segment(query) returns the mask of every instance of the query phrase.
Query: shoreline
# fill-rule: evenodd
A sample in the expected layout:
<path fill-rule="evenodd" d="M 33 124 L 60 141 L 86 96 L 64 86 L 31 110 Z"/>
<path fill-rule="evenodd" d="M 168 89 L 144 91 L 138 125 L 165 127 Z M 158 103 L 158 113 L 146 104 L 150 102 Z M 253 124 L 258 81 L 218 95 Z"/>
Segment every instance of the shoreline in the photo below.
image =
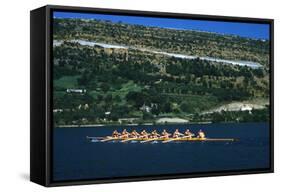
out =
<path fill-rule="evenodd" d="M 188 123 L 175 123 L 157 124 L 150 123 L 140 124 L 119 124 L 121 125 L 115 124 L 107 124 L 109 125 L 103 124 L 97 124 L 79 125 L 73 125 L 75 124 L 69 125 L 60 125 L 54 127 L 56 128 L 103 128 L 115 126 L 120 126 L 118 127 L 127 126 L 125 127 L 134 126 L 151 126 L 168 125 L 198 125 L 203 124 L 201 125 L 214 124 L 211 122 L 190 122 Z M 216 124 L 225 124 L 234 123 L 238 124 L 243 123 L 262 123 L 260 122 L 216 122 Z"/>
<path fill-rule="evenodd" d="M 257 122 L 236 122 L 230 121 L 232 122 L 214 122 L 216 123 L 208 122 L 198 122 L 180 123 L 176 123 L 158 124 L 147 123 L 145 124 L 125 124 L 121 125 L 113 124 L 108 125 L 98 124 L 79 125 L 60 125 L 53 127 L 56 128 L 100 128 L 104 127 L 103 128 L 115 126 L 119 126 L 120 127 L 125 126 L 129 127 L 130 126 L 151 126 L 168 125 L 200 125 L 219 124 L 233 124 L 233 123 L 237 124 L 254 123 L 271 123 L 267 121 Z"/>

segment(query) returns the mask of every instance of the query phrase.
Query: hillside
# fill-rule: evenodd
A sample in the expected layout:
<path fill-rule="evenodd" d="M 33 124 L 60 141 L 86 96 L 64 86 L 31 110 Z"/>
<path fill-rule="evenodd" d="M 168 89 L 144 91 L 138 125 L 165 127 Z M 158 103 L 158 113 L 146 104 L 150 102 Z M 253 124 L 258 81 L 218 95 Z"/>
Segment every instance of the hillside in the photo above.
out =
<path fill-rule="evenodd" d="M 265 66 L 268 66 L 269 60 L 269 41 L 266 41 L 243 38 L 236 36 L 223 35 L 212 33 L 202 32 L 187 30 L 178 30 L 153 27 L 149 27 L 138 25 L 133 25 L 122 23 L 115 23 L 108 21 L 96 20 L 62 19 L 54 19 L 54 39 L 60 39 L 64 40 L 69 39 L 87 39 L 85 40 L 121 45 L 131 45 L 143 48 L 157 49 L 157 50 L 190 55 L 215 57 L 217 58 L 238 60 L 255 61 L 260 63 Z"/>
<path fill-rule="evenodd" d="M 167 117 L 184 119 L 190 121 L 212 121 L 213 117 L 208 114 L 206 118 L 200 113 L 235 101 L 268 100 L 269 94 L 269 76 L 268 72 L 269 42 L 265 41 L 237 37 L 204 32 L 176 30 L 118 23 L 114 23 L 107 21 L 67 19 L 54 19 L 54 97 L 55 121 L 56 125 L 73 124 L 105 124 L 128 123 L 156 123 L 157 119 Z M 266 121 L 268 114 L 268 108 L 264 107 L 259 110 L 259 118 Z M 256 113 L 241 113 L 237 114 L 244 117 L 242 121 L 253 120 Z M 238 118 L 226 120 L 232 121 Z"/>

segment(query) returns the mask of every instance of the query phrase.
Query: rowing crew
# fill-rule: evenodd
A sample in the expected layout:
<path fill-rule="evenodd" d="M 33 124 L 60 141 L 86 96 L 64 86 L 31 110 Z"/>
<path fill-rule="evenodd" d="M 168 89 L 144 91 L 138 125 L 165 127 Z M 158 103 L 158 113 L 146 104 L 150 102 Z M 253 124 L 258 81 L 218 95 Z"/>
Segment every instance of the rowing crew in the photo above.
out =
<path fill-rule="evenodd" d="M 136 130 L 133 130 L 130 134 L 125 128 L 120 134 L 117 130 L 113 131 L 112 136 L 114 138 L 119 138 L 123 139 L 134 138 L 153 139 L 159 138 L 168 139 L 172 136 L 172 138 L 181 138 L 179 137 L 191 138 L 196 135 L 194 135 L 188 128 L 184 133 L 182 133 L 178 131 L 180 130 L 176 129 L 173 134 L 169 133 L 164 129 L 160 135 L 156 130 L 155 130 L 150 133 L 146 132 L 146 130 L 142 130 L 139 134 Z M 197 135 L 197 138 L 205 138 L 205 133 L 200 129 Z"/>

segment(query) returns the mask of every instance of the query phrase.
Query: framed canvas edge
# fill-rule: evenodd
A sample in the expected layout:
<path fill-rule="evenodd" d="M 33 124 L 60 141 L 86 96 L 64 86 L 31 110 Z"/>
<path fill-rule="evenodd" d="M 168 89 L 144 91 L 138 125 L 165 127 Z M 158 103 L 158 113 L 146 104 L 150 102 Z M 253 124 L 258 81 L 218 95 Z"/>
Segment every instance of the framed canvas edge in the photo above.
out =
<path fill-rule="evenodd" d="M 46 153 L 47 151 L 46 157 L 47 161 L 46 166 L 46 186 L 51 186 L 52 180 L 52 169 L 53 171 L 52 164 L 52 148 L 53 144 L 52 131 L 53 130 L 52 123 L 52 94 L 53 94 L 52 87 L 52 82 L 53 82 L 51 78 L 52 74 L 52 64 L 53 66 L 52 59 L 52 33 L 51 35 L 52 27 L 51 10 L 47 4 L 46 9 L 46 30 L 47 28 L 46 37 L 46 88 L 46 95 L 47 93 L 46 102 L 46 111 L 47 109 L 46 116 Z"/>
<path fill-rule="evenodd" d="M 46 36 L 46 95 L 47 93 L 46 102 L 46 146 L 46 186 L 49 187 L 74 185 L 98 184 L 128 182 L 145 181 L 159 180 L 176 179 L 193 178 L 204 177 L 227 176 L 255 174 L 268 173 L 274 173 L 274 19 L 255 18 L 212 15 L 191 14 L 181 13 L 161 12 L 117 9 L 98 8 L 82 7 L 70 6 L 52 5 L 46 5 L 46 28 L 47 29 Z M 175 18 L 209 20 L 253 23 L 270 24 L 270 168 L 259 169 L 237 170 L 209 172 L 193 173 L 162 175 L 142 176 L 124 177 L 120 177 L 105 179 L 74 180 L 68 181 L 52 181 L 52 128 L 52 64 L 52 20 L 51 16 L 53 11 L 69 11 L 110 14 L 117 14 L 139 16 L 156 17 Z"/>

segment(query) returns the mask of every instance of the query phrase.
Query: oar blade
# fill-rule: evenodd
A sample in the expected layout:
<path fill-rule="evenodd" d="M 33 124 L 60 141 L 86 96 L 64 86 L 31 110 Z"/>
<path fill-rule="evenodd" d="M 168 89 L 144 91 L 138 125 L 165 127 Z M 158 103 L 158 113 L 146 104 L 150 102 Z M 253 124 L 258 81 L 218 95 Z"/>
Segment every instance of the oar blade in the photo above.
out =
<path fill-rule="evenodd" d="M 130 138 L 120 141 L 123 143 L 137 139 L 136 137 L 134 138 Z"/>
<path fill-rule="evenodd" d="M 108 138 L 102 139 L 101 142 L 111 141 L 112 140 L 113 140 L 117 138 L 109 137 Z"/>
<path fill-rule="evenodd" d="M 154 139 L 149 139 L 141 141 L 140 143 L 145 143 L 157 140 L 157 138 L 152 138 Z"/>
<path fill-rule="evenodd" d="M 162 141 L 162 143 L 169 143 L 170 142 L 180 140 L 188 137 L 190 136 L 184 136 L 182 137 L 174 138 Z"/>

